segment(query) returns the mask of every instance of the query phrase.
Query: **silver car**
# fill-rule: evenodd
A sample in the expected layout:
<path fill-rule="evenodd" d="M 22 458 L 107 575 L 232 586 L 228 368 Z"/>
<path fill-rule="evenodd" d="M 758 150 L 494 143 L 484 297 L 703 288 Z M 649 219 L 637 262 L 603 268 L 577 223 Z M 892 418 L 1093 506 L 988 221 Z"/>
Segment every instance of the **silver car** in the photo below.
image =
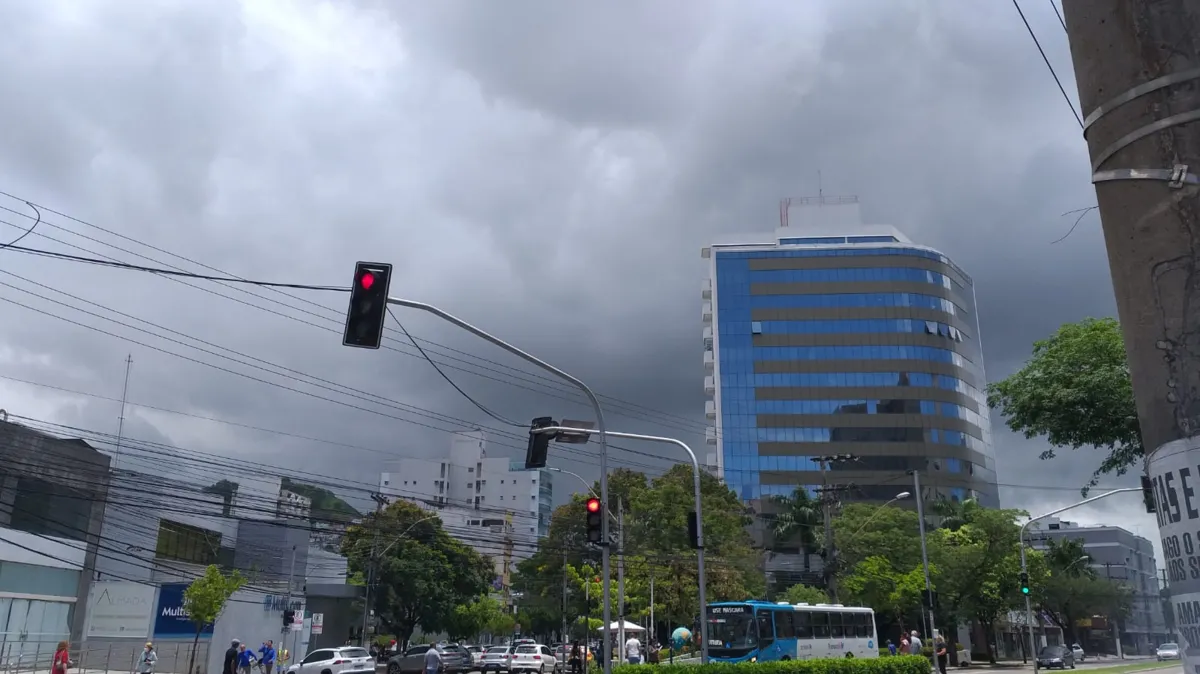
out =
<path fill-rule="evenodd" d="M 1156 650 L 1156 658 L 1158 661 L 1177 660 L 1181 659 L 1178 643 L 1167 642 L 1158 646 Z"/>

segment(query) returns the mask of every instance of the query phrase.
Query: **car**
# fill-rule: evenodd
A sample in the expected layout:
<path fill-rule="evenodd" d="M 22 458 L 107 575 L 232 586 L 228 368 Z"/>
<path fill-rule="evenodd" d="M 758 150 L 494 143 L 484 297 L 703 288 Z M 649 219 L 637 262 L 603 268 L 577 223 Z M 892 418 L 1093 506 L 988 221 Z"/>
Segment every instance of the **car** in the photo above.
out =
<path fill-rule="evenodd" d="M 473 666 L 478 669 L 481 664 L 484 651 L 485 650 L 483 646 L 471 645 L 464 647 L 470 655 L 472 659 Z"/>
<path fill-rule="evenodd" d="M 556 670 L 557 661 L 550 648 L 542 644 L 530 643 L 522 643 L 515 646 L 509 658 L 509 674 L 529 673 L 534 674 L 551 674 Z"/>
<path fill-rule="evenodd" d="M 555 670 L 559 672 L 564 672 L 567 668 L 571 646 L 566 644 L 562 644 L 553 648 L 553 653 L 556 659 L 556 663 Z"/>
<path fill-rule="evenodd" d="M 444 674 L 463 674 L 473 669 L 470 656 L 465 649 L 455 644 L 424 644 L 411 646 L 402 653 L 397 654 L 388 659 L 387 674 L 424 674 L 425 657 L 430 649 L 436 649 L 441 656 L 442 666 L 440 671 Z"/>
<path fill-rule="evenodd" d="M 1156 650 L 1156 658 L 1158 661 L 1177 660 L 1181 659 L 1178 643 L 1168 642 L 1158 646 Z"/>
<path fill-rule="evenodd" d="M 1037 656 L 1037 666 L 1040 668 L 1049 669 L 1056 668 L 1065 669 L 1068 667 L 1075 669 L 1074 653 L 1070 647 L 1060 645 L 1044 646 Z"/>
<path fill-rule="evenodd" d="M 375 663 L 366 649 L 359 647 L 339 647 L 335 648 L 319 649 L 310 652 L 299 662 L 290 666 L 287 670 L 288 674 L 375 674 Z"/>
<path fill-rule="evenodd" d="M 1085 654 L 1083 648 L 1078 644 L 1072 644 L 1070 648 L 1071 648 L 1075 661 L 1082 664 L 1085 660 Z"/>
<path fill-rule="evenodd" d="M 509 655 L 510 647 L 506 646 L 491 646 L 484 651 L 479 665 L 480 671 L 485 674 L 489 674 L 493 672 L 500 673 L 507 673 L 509 670 Z"/>

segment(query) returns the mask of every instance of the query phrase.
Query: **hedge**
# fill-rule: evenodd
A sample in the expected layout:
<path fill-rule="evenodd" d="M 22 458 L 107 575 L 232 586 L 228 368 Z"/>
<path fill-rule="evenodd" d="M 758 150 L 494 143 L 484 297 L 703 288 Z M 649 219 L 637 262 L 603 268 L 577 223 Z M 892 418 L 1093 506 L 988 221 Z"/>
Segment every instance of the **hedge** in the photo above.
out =
<path fill-rule="evenodd" d="M 896 656 L 876 658 L 843 658 L 796 660 L 751 663 L 747 662 L 734 663 L 714 662 L 702 667 L 705 674 L 930 674 L 930 659 L 918 656 Z M 698 665 L 677 664 L 673 665 L 664 663 L 656 665 L 644 664 L 615 666 L 613 671 L 619 671 L 623 674 L 695 674 Z"/>

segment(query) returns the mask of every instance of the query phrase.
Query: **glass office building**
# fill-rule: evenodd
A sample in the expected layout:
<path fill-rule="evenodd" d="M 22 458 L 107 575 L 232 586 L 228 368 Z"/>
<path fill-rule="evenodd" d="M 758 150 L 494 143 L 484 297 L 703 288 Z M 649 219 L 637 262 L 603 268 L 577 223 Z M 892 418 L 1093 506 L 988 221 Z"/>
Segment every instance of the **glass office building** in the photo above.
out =
<path fill-rule="evenodd" d="M 891 227 L 839 227 L 840 235 L 805 236 L 786 227 L 756 243 L 717 244 L 703 251 L 710 263 L 710 278 L 704 285 L 704 332 L 708 428 L 709 467 L 748 502 L 791 493 L 800 485 L 814 492 L 822 485 L 838 487 L 843 500 L 885 502 L 912 488 L 911 470 L 920 470 L 925 500 L 975 498 L 983 505 L 998 507 L 994 460 L 984 389 L 985 379 L 972 279 L 943 254 L 911 242 Z M 822 473 L 820 457 L 848 453 L 854 459 L 829 462 Z"/>

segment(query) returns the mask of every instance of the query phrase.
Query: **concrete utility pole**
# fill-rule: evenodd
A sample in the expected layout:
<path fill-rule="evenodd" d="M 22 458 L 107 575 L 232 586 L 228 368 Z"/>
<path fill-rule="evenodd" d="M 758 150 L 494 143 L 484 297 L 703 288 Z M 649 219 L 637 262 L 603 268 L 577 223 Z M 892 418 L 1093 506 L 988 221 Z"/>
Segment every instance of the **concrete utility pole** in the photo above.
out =
<path fill-rule="evenodd" d="M 1136 402 L 1143 444 L 1148 456 L 1146 471 L 1152 482 L 1173 606 L 1193 606 L 1200 601 L 1200 580 L 1190 579 L 1186 570 L 1195 552 L 1192 538 L 1200 523 L 1200 501 L 1193 492 L 1200 481 L 1200 198 L 1200 5 L 1194 0 L 1063 0 L 1063 12 L 1071 49 L 1100 214 Z M 1185 672 L 1200 667 L 1200 643 L 1187 642 L 1183 655 Z M 1180 624 L 1181 633 L 1198 626 Z"/>
<path fill-rule="evenodd" d="M 370 497 L 376 501 L 377 507 L 373 524 L 375 529 L 368 569 L 367 583 L 364 589 L 364 606 L 362 618 L 362 625 L 361 646 L 366 648 L 370 642 L 368 635 L 369 618 L 371 614 L 371 595 L 375 580 L 378 561 L 378 547 L 380 535 L 380 517 L 388 499 L 379 494 L 372 493 Z"/>
<path fill-rule="evenodd" d="M 832 522 L 833 510 L 836 500 L 828 483 L 828 468 L 835 462 L 843 462 L 856 459 L 852 454 L 837 454 L 813 457 L 812 461 L 819 463 L 822 483 L 820 498 L 822 507 L 825 541 L 825 557 L 823 567 L 827 593 L 831 603 L 838 603 L 838 598 L 836 583 L 836 554 Z"/>
<path fill-rule="evenodd" d="M 617 651 L 623 663 L 626 656 L 625 651 L 625 594 L 624 571 L 624 517 L 623 500 L 618 499 L 618 606 Z"/>

